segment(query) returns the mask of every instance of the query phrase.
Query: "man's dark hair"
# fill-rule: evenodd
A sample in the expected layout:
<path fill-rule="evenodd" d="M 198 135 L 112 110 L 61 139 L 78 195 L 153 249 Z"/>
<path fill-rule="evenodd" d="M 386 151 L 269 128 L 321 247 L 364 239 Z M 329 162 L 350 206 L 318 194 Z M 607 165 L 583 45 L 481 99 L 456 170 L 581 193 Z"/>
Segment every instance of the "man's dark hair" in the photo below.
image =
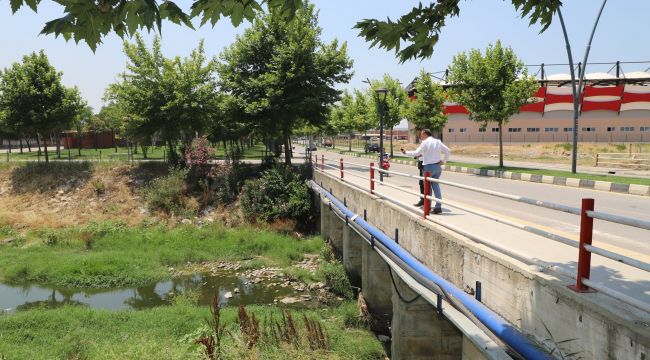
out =
<path fill-rule="evenodd" d="M 433 132 L 432 134 L 431 130 L 427 129 L 422 129 L 421 132 L 425 132 L 424 133 L 428 135 L 426 136 L 433 136 Z"/>

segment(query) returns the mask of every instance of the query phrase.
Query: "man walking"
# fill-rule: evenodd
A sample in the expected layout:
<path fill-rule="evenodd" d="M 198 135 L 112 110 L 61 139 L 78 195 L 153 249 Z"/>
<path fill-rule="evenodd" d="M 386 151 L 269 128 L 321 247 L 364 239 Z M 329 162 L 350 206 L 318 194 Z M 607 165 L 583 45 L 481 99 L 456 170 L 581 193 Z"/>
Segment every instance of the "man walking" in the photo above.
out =
<path fill-rule="evenodd" d="M 442 167 L 448 159 L 451 153 L 448 147 L 441 142 L 440 140 L 433 138 L 431 130 L 426 129 L 422 129 L 419 134 L 420 140 L 422 141 L 419 147 L 414 151 L 405 151 L 402 147 L 401 152 L 410 156 L 416 157 L 421 156 L 423 166 L 422 167 L 422 173 L 429 172 L 434 179 L 439 179 L 442 172 Z M 440 199 L 442 198 L 439 183 L 435 182 L 431 182 L 433 193 L 435 198 Z M 437 200 L 435 206 L 432 211 L 433 214 L 439 214 L 442 212 L 441 203 Z"/>

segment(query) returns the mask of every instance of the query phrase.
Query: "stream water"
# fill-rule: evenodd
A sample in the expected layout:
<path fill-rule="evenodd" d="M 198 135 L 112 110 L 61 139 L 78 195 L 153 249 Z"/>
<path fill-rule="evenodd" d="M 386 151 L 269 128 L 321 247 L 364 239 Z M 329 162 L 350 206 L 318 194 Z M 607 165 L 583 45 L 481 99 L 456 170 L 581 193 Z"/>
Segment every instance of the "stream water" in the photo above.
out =
<path fill-rule="evenodd" d="M 116 310 L 127 309 L 139 310 L 170 304 L 174 296 L 189 291 L 197 292 L 199 305 L 209 305 L 215 293 L 218 294 L 222 305 L 255 304 L 272 304 L 277 300 L 287 297 L 301 298 L 305 293 L 298 292 L 291 287 L 269 286 L 268 282 L 252 284 L 245 278 L 233 273 L 223 273 L 218 275 L 210 275 L 198 274 L 173 279 L 135 288 L 103 289 L 70 289 L 33 284 L 6 284 L 0 283 L 0 311 L 12 312 L 34 308 L 53 308 L 68 304 L 85 305 L 91 308 Z M 290 306 L 299 307 L 309 307 L 318 305 L 314 296 L 310 300 L 297 302 Z"/>

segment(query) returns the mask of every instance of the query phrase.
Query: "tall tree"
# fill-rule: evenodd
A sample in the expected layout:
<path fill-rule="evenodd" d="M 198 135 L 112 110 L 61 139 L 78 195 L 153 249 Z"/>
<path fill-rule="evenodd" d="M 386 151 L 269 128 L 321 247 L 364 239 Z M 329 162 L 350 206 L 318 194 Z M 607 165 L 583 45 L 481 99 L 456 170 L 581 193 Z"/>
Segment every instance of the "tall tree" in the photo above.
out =
<path fill-rule="evenodd" d="M 408 104 L 408 96 L 405 89 L 398 80 L 387 74 L 386 73 L 381 81 L 371 81 L 370 95 L 373 100 L 370 110 L 370 113 L 377 117 L 379 123 L 379 107 L 383 106 L 383 124 L 385 129 L 390 129 L 390 156 L 394 157 L 393 140 L 393 128 L 397 125 L 405 118 Z M 385 99 L 375 92 L 380 88 L 385 88 L 387 91 Z"/>
<path fill-rule="evenodd" d="M 451 85 L 449 92 L 452 100 L 466 107 L 470 113 L 469 118 L 478 122 L 484 127 L 490 122 L 497 122 L 499 130 L 499 166 L 503 168 L 503 124 L 507 123 L 512 115 L 517 114 L 521 106 L 527 103 L 538 87 L 536 79 L 528 76 L 527 70 L 510 47 L 504 48 L 498 40 L 495 45 L 489 45 L 483 55 L 480 50 L 474 49 L 467 54 L 463 52 L 455 56 L 449 70 L 448 81 Z"/>
<path fill-rule="evenodd" d="M 443 88 L 438 84 L 433 82 L 430 75 L 423 69 L 416 81 L 415 86 L 415 99 L 409 103 L 407 114 L 408 118 L 415 126 L 415 130 L 429 129 L 441 135 L 442 130 L 447 122 L 447 117 L 444 113 L 444 102 L 445 100 Z"/>
<path fill-rule="evenodd" d="M 43 51 L 23 56 L 23 63 L 14 63 L 11 68 L 6 69 L 2 72 L 0 82 L 0 107 L 5 115 L 5 124 L 14 131 L 29 136 L 34 136 L 42 140 L 45 150 L 45 161 L 49 162 L 47 143 L 48 138 L 56 131 L 60 131 L 69 125 L 83 102 L 76 88 L 66 89 L 61 83 L 61 75 L 50 63 Z"/>
<path fill-rule="evenodd" d="M 268 133 L 281 136 L 285 149 L 285 163 L 291 164 L 291 152 L 290 139 L 293 129 L 304 124 L 318 125 L 325 122 L 328 114 L 328 106 L 339 99 L 340 91 L 335 88 L 335 84 L 348 82 L 351 77 L 352 61 L 347 57 L 347 44 L 340 45 L 336 40 L 328 44 L 320 40 L 321 29 L 318 25 L 318 18 L 312 5 L 306 5 L 298 9 L 292 22 L 286 22 L 283 13 L 272 8 L 270 12 L 254 22 L 253 26 L 249 29 L 221 54 L 222 62 L 219 67 L 220 83 L 221 89 L 234 97 L 236 102 L 241 105 L 249 119 L 254 119 L 255 124 L 262 127 Z"/>
<path fill-rule="evenodd" d="M 185 59 L 176 58 L 168 59 L 162 55 L 159 38 L 155 37 L 152 49 L 148 49 L 142 38 L 137 35 L 133 44 L 125 42 L 124 51 L 128 59 L 127 70 L 122 76 L 122 81 L 109 85 L 105 98 L 112 103 L 118 103 L 128 116 L 125 120 L 130 121 L 129 127 L 137 130 L 139 139 L 150 139 L 154 134 L 158 134 L 167 146 L 170 162 L 174 162 L 179 160 L 176 148 L 178 141 L 182 139 L 188 144 L 196 132 L 202 133 L 206 128 L 213 110 L 211 106 L 216 95 L 216 83 L 214 76 L 216 61 L 206 59 L 203 42 Z"/>

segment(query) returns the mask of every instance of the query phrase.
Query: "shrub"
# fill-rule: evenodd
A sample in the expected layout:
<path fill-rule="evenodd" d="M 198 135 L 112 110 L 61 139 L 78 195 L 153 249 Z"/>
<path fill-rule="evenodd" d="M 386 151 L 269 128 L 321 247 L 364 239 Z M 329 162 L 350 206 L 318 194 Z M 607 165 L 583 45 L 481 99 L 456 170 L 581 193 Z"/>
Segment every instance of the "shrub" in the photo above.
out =
<path fill-rule="evenodd" d="M 565 151 L 571 151 L 572 149 L 572 144 L 570 143 L 560 143 L 562 144 L 558 144 L 554 145 L 558 148 L 562 148 Z"/>
<path fill-rule="evenodd" d="M 209 177 L 210 187 L 213 193 L 215 201 L 220 204 L 228 204 L 234 202 L 241 190 L 248 173 L 247 168 L 239 163 L 220 163 L 213 166 L 210 172 Z"/>
<path fill-rule="evenodd" d="M 313 205 L 310 192 L 304 178 L 297 174 L 291 167 L 279 166 L 271 169 L 264 171 L 259 179 L 248 181 L 244 184 L 240 200 L 242 211 L 249 220 L 261 220 L 267 222 L 273 222 L 280 219 L 291 219 L 296 221 L 297 225 L 307 228 L 313 221 L 314 217 Z"/>
<path fill-rule="evenodd" d="M 343 266 L 339 261 L 335 263 L 324 263 L 319 270 L 319 274 L 324 278 L 326 285 L 330 287 L 333 292 L 347 299 L 352 299 L 354 295 L 351 284 Z"/>
<path fill-rule="evenodd" d="M 147 206 L 151 210 L 156 210 L 165 212 L 169 214 L 187 214 L 187 193 L 186 178 L 188 174 L 188 170 L 177 167 L 173 167 L 168 175 L 152 180 L 143 191 L 142 196 Z"/>
<path fill-rule="evenodd" d="M 47 230 L 43 232 L 43 241 L 45 245 L 52 246 L 58 244 L 59 241 L 59 237 L 57 233 L 51 230 Z"/>
<path fill-rule="evenodd" d="M 95 193 L 98 195 L 101 195 L 105 193 L 106 187 L 105 183 L 100 179 L 96 179 L 91 182 L 91 184 Z"/>
<path fill-rule="evenodd" d="M 627 147 L 625 144 L 616 144 L 615 146 L 616 150 L 620 151 L 624 151 L 628 148 Z"/>
<path fill-rule="evenodd" d="M 201 138 L 196 138 L 191 142 L 190 146 L 186 147 L 184 154 L 185 164 L 192 172 L 192 174 L 200 178 L 208 176 L 210 169 L 209 161 L 215 158 L 216 153 L 214 148 L 210 147 L 206 137 L 199 137 Z"/>

